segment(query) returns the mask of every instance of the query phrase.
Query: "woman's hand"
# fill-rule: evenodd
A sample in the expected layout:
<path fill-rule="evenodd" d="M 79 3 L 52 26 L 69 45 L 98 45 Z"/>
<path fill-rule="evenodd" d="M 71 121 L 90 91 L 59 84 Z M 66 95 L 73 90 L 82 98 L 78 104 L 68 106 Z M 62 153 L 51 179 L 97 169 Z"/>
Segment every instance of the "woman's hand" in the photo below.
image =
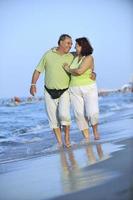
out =
<path fill-rule="evenodd" d="M 63 66 L 64 70 L 69 73 L 70 68 L 68 64 L 66 63 L 64 63 Z"/>

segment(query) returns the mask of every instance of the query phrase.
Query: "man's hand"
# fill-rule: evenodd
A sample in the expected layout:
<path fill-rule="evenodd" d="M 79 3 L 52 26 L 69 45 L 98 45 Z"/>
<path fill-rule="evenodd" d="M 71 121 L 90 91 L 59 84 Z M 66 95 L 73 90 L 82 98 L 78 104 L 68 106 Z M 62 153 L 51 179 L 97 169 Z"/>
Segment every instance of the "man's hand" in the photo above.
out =
<path fill-rule="evenodd" d="M 96 73 L 94 72 L 92 72 L 90 76 L 90 77 L 92 80 L 96 80 Z"/>
<path fill-rule="evenodd" d="M 35 95 L 37 91 L 36 87 L 36 83 L 40 75 L 40 72 L 36 70 L 35 70 L 32 76 L 32 78 L 30 90 L 30 94 L 33 96 L 35 96 Z"/>
<path fill-rule="evenodd" d="M 37 92 L 36 87 L 36 85 L 31 85 L 30 90 L 30 94 L 33 96 L 35 96 L 36 92 Z"/>

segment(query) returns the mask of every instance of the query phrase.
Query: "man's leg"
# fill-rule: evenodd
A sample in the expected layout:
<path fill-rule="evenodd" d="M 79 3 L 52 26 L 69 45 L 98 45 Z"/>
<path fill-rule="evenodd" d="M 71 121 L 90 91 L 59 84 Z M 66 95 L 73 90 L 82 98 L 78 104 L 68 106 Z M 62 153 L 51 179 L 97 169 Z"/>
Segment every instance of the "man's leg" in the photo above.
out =
<path fill-rule="evenodd" d="M 82 133 L 84 137 L 87 142 L 90 140 L 90 134 L 89 129 L 85 129 L 81 131 L 83 132 Z"/>
<path fill-rule="evenodd" d="M 96 125 L 92 125 L 92 126 L 94 137 L 95 140 L 99 140 L 100 138 L 100 136 L 98 132 L 98 124 L 94 124 Z"/>
<path fill-rule="evenodd" d="M 45 89 L 45 98 L 46 108 L 48 116 L 50 126 L 53 130 L 56 137 L 57 141 L 59 145 L 62 145 L 62 139 L 60 125 L 58 117 L 58 103 L 59 99 L 52 99 L 48 92 Z"/>
<path fill-rule="evenodd" d="M 58 144 L 60 144 L 58 145 L 62 146 L 62 140 L 61 129 L 60 128 L 56 128 L 52 130 L 54 131 Z"/>
<path fill-rule="evenodd" d="M 66 147 L 70 147 L 71 146 L 70 143 L 70 126 L 63 126 L 64 131 L 65 135 L 64 139 L 65 137 L 65 141 Z"/>
<path fill-rule="evenodd" d="M 65 135 L 64 139 L 65 141 L 66 147 L 69 147 L 70 145 L 70 99 L 69 92 L 67 91 L 65 91 L 61 96 L 59 99 L 59 116 L 60 122 L 63 127 L 63 128 Z"/>

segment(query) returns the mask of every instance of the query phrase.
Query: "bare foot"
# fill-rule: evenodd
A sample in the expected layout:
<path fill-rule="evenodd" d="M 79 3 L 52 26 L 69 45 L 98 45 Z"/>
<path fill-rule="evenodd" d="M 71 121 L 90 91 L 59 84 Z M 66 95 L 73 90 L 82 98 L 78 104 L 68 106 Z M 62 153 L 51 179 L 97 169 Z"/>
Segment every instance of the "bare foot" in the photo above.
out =
<path fill-rule="evenodd" d="M 63 144 L 61 143 L 57 143 L 57 149 L 60 150 L 63 148 Z"/>
<path fill-rule="evenodd" d="M 90 138 L 89 137 L 85 137 L 84 139 L 85 143 L 89 143 L 90 142 Z"/>
<path fill-rule="evenodd" d="M 100 138 L 100 137 L 99 133 L 95 133 L 94 135 L 94 139 L 97 140 L 101 139 Z"/>
<path fill-rule="evenodd" d="M 67 148 L 70 148 L 71 146 L 71 144 L 69 143 L 67 143 L 63 145 Z"/>

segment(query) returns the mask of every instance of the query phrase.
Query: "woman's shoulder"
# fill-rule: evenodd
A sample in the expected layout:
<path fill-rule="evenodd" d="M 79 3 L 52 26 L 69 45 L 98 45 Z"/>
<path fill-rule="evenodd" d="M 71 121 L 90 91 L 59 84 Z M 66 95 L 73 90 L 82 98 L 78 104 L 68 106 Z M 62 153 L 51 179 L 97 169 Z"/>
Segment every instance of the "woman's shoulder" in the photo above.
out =
<path fill-rule="evenodd" d="M 94 59 L 92 55 L 88 55 L 84 57 L 87 59 L 92 59 L 93 60 Z"/>
<path fill-rule="evenodd" d="M 84 61 L 93 62 L 94 60 L 93 56 L 92 55 L 88 55 L 84 57 Z"/>

